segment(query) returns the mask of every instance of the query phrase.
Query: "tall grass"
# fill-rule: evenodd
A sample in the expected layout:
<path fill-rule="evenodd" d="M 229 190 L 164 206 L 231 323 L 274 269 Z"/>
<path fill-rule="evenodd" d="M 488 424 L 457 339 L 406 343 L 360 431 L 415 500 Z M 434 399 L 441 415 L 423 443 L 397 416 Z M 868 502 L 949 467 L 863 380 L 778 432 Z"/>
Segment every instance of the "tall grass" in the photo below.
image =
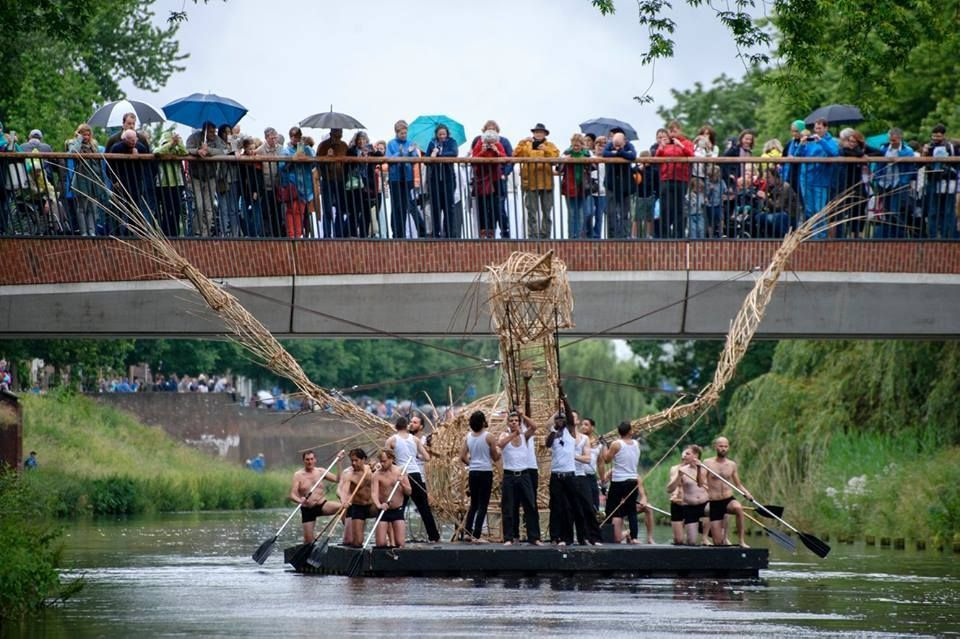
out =
<path fill-rule="evenodd" d="M 38 450 L 41 462 L 40 469 L 27 474 L 27 482 L 53 497 L 53 511 L 62 516 L 86 514 L 129 514 L 189 510 L 259 508 L 282 505 L 289 488 L 289 475 L 284 469 L 258 474 L 219 459 L 212 458 L 172 439 L 162 429 L 145 426 L 127 414 L 98 404 L 88 398 L 63 391 L 44 396 L 24 395 L 24 445 L 26 450 Z"/>

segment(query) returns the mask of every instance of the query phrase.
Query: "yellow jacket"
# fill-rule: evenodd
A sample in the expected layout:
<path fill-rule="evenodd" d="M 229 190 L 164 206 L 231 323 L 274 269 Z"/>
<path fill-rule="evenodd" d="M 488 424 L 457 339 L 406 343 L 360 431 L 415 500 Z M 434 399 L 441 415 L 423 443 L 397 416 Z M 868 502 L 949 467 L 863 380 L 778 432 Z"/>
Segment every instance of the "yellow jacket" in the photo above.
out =
<path fill-rule="evenodd" d="M 523 163 L 521 167 L 521 182 L 523 190 L 553 190 L 553 175 L 551 165 L 546 163 L 541 164 Z M 559 157 L 559 148 L 547 139 L 535 151 L 530 140 L 522 140 L 514 150 L 514 157 L 551 158 Z"/>

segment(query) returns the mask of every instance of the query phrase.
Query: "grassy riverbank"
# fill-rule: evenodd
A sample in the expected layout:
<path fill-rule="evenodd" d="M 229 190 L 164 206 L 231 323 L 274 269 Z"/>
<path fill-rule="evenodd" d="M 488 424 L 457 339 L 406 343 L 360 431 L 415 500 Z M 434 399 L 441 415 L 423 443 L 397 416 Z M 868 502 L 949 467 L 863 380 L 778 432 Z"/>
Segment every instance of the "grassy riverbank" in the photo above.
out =
<path fill-rule="evenodd" d="M 285 471 L 273 471 L 261 475 L 206 455 L 172 439 L 162 429 L 145 426 L 126 413 L 102 406 L 87 398 L 59 391 L 46 396 L 24 395 L 24 451 L 39 451 L 40 469 L 27 475 L 28 482 L 50 495 L 53 512 L 61 516 L 92 514 L 130 514 L 171 511 L 279 507 L 289 489 L 289 474 Z"/>
<path fill-rule="evenodd" d="M 771 371 L 741 387 L 732 398 L 725 433 L 732 441 L 732 456 L 741 463 L 743 483 L 764 501 L 787 505 L 787 520 L 816 534 L 889 537 L 929 540 L 937 544 L 960 541 L 960 365 L 960 344 L 953 342 L 837 342 L 783 341 L 778 345 Z M 662 496 L 662 471 L 651 477 L 653 495 Z"/>

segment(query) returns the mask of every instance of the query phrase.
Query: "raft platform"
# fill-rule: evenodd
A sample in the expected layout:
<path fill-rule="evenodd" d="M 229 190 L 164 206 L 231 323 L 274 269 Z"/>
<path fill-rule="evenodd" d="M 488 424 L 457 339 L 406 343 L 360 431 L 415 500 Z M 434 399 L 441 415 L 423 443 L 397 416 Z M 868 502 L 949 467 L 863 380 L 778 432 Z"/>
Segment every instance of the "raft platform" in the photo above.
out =
<path fill-rule="evenodd" d="M 316 568 L 307 564 L 293 567 L 298 573 L 326 575 L 347 575 L 356 557 L 362 555 L 358 577 L 473 577 L 602 576 L 620 576 L 640 578 L 704 577 L 715 578 L 757 578 L 760 570 L 768 567 L 768 549 L 756 548 L 696 546 L 606 544 L 599 546 L 534 546 L 526 544 L 507 546 L 501 544 L 426 543 L 409 545 L 396 549 L 371 548 L 366 550 L 335 545 L 329 545 L 320 567 Z M 293 546 L 284 550 L 284 561 L 289 564 L 294 554 L 301 546 Z"/>

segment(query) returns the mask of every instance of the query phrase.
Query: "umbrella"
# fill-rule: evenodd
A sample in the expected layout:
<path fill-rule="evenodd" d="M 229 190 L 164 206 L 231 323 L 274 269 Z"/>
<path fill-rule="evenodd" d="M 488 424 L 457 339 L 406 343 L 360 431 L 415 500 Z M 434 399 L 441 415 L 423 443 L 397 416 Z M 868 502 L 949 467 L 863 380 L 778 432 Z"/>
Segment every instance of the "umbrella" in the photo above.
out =
<path fill-rule="evenodd" d="M 867 145 L 879 149 L 883 145 L 889 142 L 889 133 L 883 133 L 868 137 L 865 141 Z"/>
<path fill-rule="evenodd" d="M 466 143 L 466 134 L 463 125 L 449 117 L 444 115 L 422 115 L 413 120 L 410 124 L 408 130 L 408 140 L 415 143 L 421 148 L 425 149 L 430 141 L 434 139 L 436 127 L 441 124 L 445 125 L 448 129 L 451 137 L 460 145 Z"/>
<path fill-rule="evenodd" d="M 349 115 L 337 112 L 333 112 L 332 105 L 330 111 L 326 112 L 317 113 L 306 118 L 300 121 L 299 126 L 303 127 L 333 129 L 364 129 L 364 125 L 355 118 Z"/>
<path fill-rule="evenodd" d="M 120 100 L 107 103 L 96 110 L 87 122 L 90 126 L 103 128 L 118 127 L 122 126 L 123 115 L 127 113 L 135 113 L 140 124 L 162 122 L 166 119 L 163 111 L 147 103 L 133 100 Z"/>
<path fill-rule="evenodd" d="M 232 99 L 218 96 L 214 94 L 204 94 L 196 93 L 189 96 L 172 101 L 163 107 L 168 119 L 187 125 L 199 128 L 206 122 L 211 122 L 218 126 L 225 124 L 233 127 L 247 112 L 246 108 Z"/>
<path fill-rule="evenodd" d="M 807 126 L 812 126 L 816 120 L 822 118 L 826 119 L 829 125 L 856 124 L 865 120 L 859 108 L 852 105 L 846 105 L 834 104 L 819 108 L 806 117 L 804 121 Z"/>
<path fill-rule="evenodd" d="M 589 133 L 598 136 L 608 136 L 611 129 L 618 127 L 622 129 L 628 140 L 637 140 L 638 136 L 634 128 L 626 122 L 612 118 L 596 118 L 581 123 L 580 128 L 582 133 Z"/>

